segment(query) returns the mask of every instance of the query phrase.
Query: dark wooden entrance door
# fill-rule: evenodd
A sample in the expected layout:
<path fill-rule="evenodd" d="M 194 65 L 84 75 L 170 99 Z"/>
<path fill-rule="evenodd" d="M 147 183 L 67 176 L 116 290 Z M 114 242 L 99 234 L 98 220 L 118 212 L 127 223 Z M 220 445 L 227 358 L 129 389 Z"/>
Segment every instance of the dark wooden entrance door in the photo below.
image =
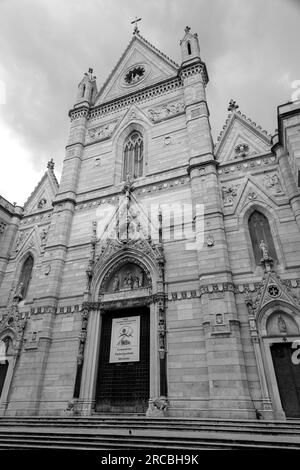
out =
<path fill-rule="evenodd" d="M 127 309 L 104 313 L 102 320 L 99 364 L 96 391 L 96 412 L 123 413 L 145 413 L 148 407 L 149 391 L 149 383 L 150 335 L 150 328 L 149 307 Z M 121 319 L 121 318 L 139 317 L 140 326 L 139 337 L 139 361 L 133 362 L 122 362 L 118 363 L 110 362 L 110 351 L 113 319 Z"/>
<path fill-rule="evenodd" d="M 294 351 L 291 347 L 291 343 L 276 343 L 271 346 L 271 351 L 278 387 L 282 405 L 283 408 L 287 417 L 300 418 L 300 365 L 293 364 L 292 359 L 292 354 Z"/>
<path fill-rule="evenodd" d="M 7 372 L 8 366 L 8 361 L 5 361 L 5 363 L 0 364 L 0 398 L 1 396 L 1 395 L 5 380 Z"/>

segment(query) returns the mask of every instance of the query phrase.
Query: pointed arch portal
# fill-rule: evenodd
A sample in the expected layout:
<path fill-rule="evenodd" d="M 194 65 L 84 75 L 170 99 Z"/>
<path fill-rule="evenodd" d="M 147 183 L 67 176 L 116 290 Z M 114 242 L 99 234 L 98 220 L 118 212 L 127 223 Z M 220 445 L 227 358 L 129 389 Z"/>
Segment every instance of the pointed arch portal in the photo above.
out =
<path fill-rule="evenodd" d="M 89 303 L 89 315 L 88 332 L 83 367 L 79 400 L 83 414 L 89 414 L 92 410 L 104 413 L 149 413 L 150 403 L 159 398 L 165 398 L 167 394 L 165 345 L 164 340 L 165 328 L 164 295 L 162 291 L 162 272 L 155 257 L 158 253 L 147 241 L 129 241 L 124 248 L 118 249 L 105 261 L 105 249 L 102 255 L 101 265 L 97 266 L 93 287 L 94 302 Z M 144 249 L 138 250 L 139 243 Z"/>

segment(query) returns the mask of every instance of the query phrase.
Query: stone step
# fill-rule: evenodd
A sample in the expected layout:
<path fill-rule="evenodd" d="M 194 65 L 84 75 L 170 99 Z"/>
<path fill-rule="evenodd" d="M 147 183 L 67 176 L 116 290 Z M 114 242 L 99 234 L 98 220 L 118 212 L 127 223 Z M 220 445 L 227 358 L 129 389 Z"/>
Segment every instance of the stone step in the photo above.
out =
<path fill-rule="evenodd" d="M 32 427 L 42 425 L 49 427 L 76 427 L 78 426 L 90 428 L 97 427 L 112 427 L 147 428 L 151 427 L 160 429 L 161 428 L 191 429 L 224 430 L 229 429 L 233 431 L 236 430 L 240 432 L 277 433 L 284 432 L 298 434 L 300 431 L 300 422 L 272 421 L 237 421 L 211 420 L 195 419 L 191 420 L 168 418 L 151 419 L 145 418 L 137 420 L 127 419 L 122 418 L 118 419 L 113 418 L 97 419 L 91 417 L 87 418 L 78 418 L 70 417 L 66 418 L 56 417 L 0 417 L 0 426 L 6 426 L 19 425 Z"/>
<path fill-rule="evenodd" d="M 103 435 L 79 435 L 59 433 L 55 432 L 51 433 L 46 432 L 42 433 L 23 433 L 13 432 L 9 435 L 0 433 L 0 449 L 36 449 L 40 448 L 47 449 L 54 449 L 83 450 L 92 449 L 96 450 L 129 449 L 179 449 L 199 450 L 207 448 L 214 449 L 289 449 L 300 450 L 300 443 L 284 441 L 278 442 L 267 441 L 261 439 L 254 443 L 251 435 L 246 439 L 242 439 L 237 435 L 226 436 L 221 434 L 218 436 L 214 436 L 203 434 L 195 438 L 191 437 L 165 436 L 127 436 L 115 434 L 111 436 Z"/>
<path fill-rule="evenodd" d="M 0 417 L 0 449 L 34 449 L 39 448 L 94 449 L 154 449 L 158 448 L 177 449 L 202 449 L 206 448 L 219 449 L 255 449 L 259 448 L 286 449 L 300 449 L 300 421 L 271 421 L 208 419 L 192 418 L 172 418 L 162 417 L 158 418 L 134 417 L 130 416 L 124 417 L 93 416 L 87 417 L 36 416 L 8 417 Z"/>
<path fill-rule="evenodd" d="M 270 427 L 252 428 L 251 426 L 245 427 L 233 426 L 211 425 L 204 424 L 190 425 L 188 426 L 171 423 L 152 424 L 148 423 L 140 424 L 126 423 L 128 424 L 118 423 L 113 424 L 107 423 L 92 424 L 88 423 L 85 424 L 73 422 L 67 423 L 62 423 L 48 422 L 43 425 L 48 428 L 63 428 L 67 429 L 80 427 L 84 429 L 112 429 L 116 428 L 123 429 L 151 429 L 155 430 L 166 429 L 171 429 L 181 431 L 189 430 L 190 431 L 199 431 L 201 430 L 209 432 L 231 432 L 248 433 L 250 432 L 258 434 L 285 435 L 289 435 L 300 436 L 300 429 Z M 28 422 L 29 423 L 19 422 L 14 424 L 14 426 L 23 426 L 31 429 L 41 425 L 41 423 L 36 423 Z M 3 428 L 11 427 L 12 423 L 4 423 L 0 422 L 0 429 Z"/>

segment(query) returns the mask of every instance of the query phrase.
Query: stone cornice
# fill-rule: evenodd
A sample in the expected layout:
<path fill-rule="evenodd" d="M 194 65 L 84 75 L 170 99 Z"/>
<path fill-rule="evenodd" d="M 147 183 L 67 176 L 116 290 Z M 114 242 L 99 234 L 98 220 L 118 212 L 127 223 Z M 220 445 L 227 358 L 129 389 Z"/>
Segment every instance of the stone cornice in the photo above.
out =
<path fill-rule="evenodd" d="M 89 113 L 89 118 L 90 120 L 109 113 L 116 112 L 125 107 L 128 107 L 135 103 L 143 101 L 148 101 L 158 96 L 163 94 L 167 94 L 179 88 L 182 88 L 182 84 L 179 77 L 175 77 L 166 80 L 156 85 L 144 88 L 144 89 L 128 94 L 124 97 L 118 98 L 102 104 L 91 109 Z"/>
<path fill-rule="evenodd" d="M 180 187 L 182 185 L 188 184 L 190 181 L 189 177 L 185 175 L 178 177 L 174 177 L 167 180 L 158 181 L 151 184 L 146 184 L 142 186 L 136 187 L 134 193 L 140 196 L 146 195 L 150 193 L 155 192 L 167 190 L 174 188 Z M 123 193 L 121 187 L 118 192 L 114 192 L 108 195 L 96 198 L 91 200 L 85 201 L 79 203 L 75 206 L 75 210 L 89 209 L 93 207 L 97 206 L 103 203 L 113 203 L 118 201 L 118 197 Z"/>
<path fill-rule="evenodd" d="M 208 74 L 207 71 L 206 64 L 199 59 L 195 62 L 193 63 L 183 64 L 180 69 L 179 73 L 181 80 L 182 80 L 193 75 L 199 74 L 199 72 L 202 76 L 205 87 L 206 86 L 209 80 Z"/>
<path fill-rule="evenodd" d="M 23 207 L 12 204 L 4 198 L 1 195 L 0 198 L 0 208 L 9 214 L 13 216 L 19 217 L 19 218 L 23 217 Z"/>
<path fill-rule="evenodd" d="M 182 291 L 175 291 L 164 294 L 160 292 L 147 296 L 147 304 L 159 302 L 163 298 L 170 302 L 171 301 L 192 300 L 190 299 L 199 298 L 203 295 L 212 295 L 216 293 L 226 292 L 230 291 L 236 294 L 249 294 L 257 292 L 262 287 L 262 282 L 252 282 L 237 284 L 229 282 L 220 283 L 203 285 L 200 288 Z M 29 317 L 35 315 L 51 313 L 62 314 L 73 314 L 81 311 L 85 308 L 89 310 L 96 310 L 109 308 L 109 302 L 83 302 L 85 303 L 68 306 L 53 307 L 51 306 L 44 306 L 31 308 Z M 300 288 L 300 278 L 295 279 L 282 279 L 282 283 L 289 288 Z M 1 313 L 3 314 L 7 307 L 3 306 L 1 307 Z M 145 297 L 140 299 L 145 303 Z"/>
<path fill-rule="evenodd" d="M 89 108 L 85 106 L 81 106 L 83 107 L 75 108 L 71 109 L 68 114 L 71 120 L 72 121 L 80 117 L 88 117 L 89 113 Z"/>
<path fill-rule="evenodd" d="M 246 171 L 250 168 L 256 168 L 265 165 L 276 164 L 276 157 L 268 152 L 268 154 L 257 156 L 251 158 L 235 160 L 230 161 L 223 164 L 219 162 L 218 167 L 218 175 L 224 175 L 229 174 L 237 172 L 242 172 Z"/>

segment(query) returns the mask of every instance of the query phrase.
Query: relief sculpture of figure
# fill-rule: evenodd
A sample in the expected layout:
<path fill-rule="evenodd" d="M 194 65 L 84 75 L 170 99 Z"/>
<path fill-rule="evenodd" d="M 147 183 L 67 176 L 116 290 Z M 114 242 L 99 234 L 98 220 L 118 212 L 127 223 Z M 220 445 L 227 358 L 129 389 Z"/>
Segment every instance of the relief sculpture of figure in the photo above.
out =
<path fill-rule="evenodd" d="M 119 279 L 118 275 L 115 275 L 113 282 L 113 292 L 115 292 L 119 290 Z"/>
<path fill-rule="evenodd" d="M 285 321 L 280 315 L 277 320 L 279 332 L 282 333 L 286 333 L 287 331 L 287 326 Z"/>
<path fill-rule="evenodd" d="M 17 285 L 16 290 L 14 296 L 14 298 L 18 298 L 20 300 L 24 299 L 23 298 L 23 294 L 24 284 L 25 283 L 21 282 Z"/>
<path fill-rule="evenodd" d="M 133 285 L 133 289 L 137 289 L 137 288 L 141 287 L 141 285 L 140 278 L 137 276 L 134 277 Z"/>
<path fill-rule="evenodd" d="M 128 287 L 132 288 L 133 286 L 133 277 L 132 275 L 128 270 L 127 275 L 124 279 L 123 285 L 124 287 Z"/>

